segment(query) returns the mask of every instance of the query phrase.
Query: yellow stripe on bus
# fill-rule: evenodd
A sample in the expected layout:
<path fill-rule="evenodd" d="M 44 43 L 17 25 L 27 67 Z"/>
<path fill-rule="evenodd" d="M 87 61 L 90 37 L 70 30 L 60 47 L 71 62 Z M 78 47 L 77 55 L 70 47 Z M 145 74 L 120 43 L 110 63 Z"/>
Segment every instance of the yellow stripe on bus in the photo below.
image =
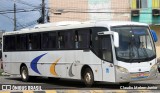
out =
<path fill-rule="evenodd" d="M 55 62 L 54 61 L 50 67 L 50 73 L 54 75 L 55 76 L 57 76 L 57 74 L 55 70 L 55 67 L 57 63 L 58 63 L 61 58 L 57 59 Z"/>

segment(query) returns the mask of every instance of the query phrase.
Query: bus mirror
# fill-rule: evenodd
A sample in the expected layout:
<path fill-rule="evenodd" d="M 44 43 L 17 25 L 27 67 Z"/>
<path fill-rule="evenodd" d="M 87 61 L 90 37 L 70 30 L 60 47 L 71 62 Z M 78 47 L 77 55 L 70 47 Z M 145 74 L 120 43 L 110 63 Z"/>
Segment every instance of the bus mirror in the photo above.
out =
<path fill-rule="evenodd" d="M 114 45 L 115 47 L 119 47 L 119 34 L 117 32 L 111 31 L 104 31 L 102 32 L 98 32 L 98 35 L 112 35 L 114 40 Z"/>
<path fill-rule="evenodd" d="M 156 33 L 154 30 L 150 30 L 152 37 L 155 43 L 156 41 L 157 43 L 158 39 Z"/>
<path fill-rule="evenodd" d="M 118 48 L 119 46 L 119 34 L 117 32 L 113 32 L 114 44 L 114 46 Z"/>

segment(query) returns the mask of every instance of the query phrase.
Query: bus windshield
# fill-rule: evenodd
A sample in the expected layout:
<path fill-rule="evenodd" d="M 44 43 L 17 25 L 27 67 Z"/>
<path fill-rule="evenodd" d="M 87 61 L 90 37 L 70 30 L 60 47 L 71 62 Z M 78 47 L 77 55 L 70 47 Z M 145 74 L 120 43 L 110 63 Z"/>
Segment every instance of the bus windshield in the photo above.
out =
<path fill-rule="evenodd" d="M 120 27 L 112 27 L 112 29 L 111 30 L 119 33 L 119 47 L 115 49 L 116 51 L 117 60 L 128 62 L 142 62 L 151 60 L 156 57 L 155 49 L 149 30 L 149 28 L 144 26 L 120 26 L 122 27 L 118 26 Z"/>

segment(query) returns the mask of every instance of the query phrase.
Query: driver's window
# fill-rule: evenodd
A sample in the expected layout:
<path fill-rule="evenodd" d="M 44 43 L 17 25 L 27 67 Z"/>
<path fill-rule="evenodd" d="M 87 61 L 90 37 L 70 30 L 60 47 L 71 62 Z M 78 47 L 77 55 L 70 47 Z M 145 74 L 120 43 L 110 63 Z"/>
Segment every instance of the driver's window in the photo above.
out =
<path fill-rule="evenodd" d="M 110 62 L 112 62 L 112 52 L 111 39 L 109 35 L 105 36 L 102 36 L 101 39 L 101 51 L 102 55 L 101 56 L 103 60 Z"/>
<path fill-rule="evenodd" d="M 141 48 L 146 48 L 152 50 L 151 42 L 149 38 L 149 36 L 140 36 Z"/>

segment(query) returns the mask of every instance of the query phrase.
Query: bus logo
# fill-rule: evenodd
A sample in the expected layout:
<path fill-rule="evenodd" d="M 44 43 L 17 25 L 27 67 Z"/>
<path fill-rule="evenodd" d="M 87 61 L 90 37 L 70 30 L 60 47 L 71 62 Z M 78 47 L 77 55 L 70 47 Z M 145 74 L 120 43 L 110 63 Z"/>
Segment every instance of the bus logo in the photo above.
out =
<path fill-rule="evenodd" d="M 46 54 L 43 54 L 37 57 L 32 60 L 30 65 L 32 70 L 37 73 L 40 74 L 41 74 L 38 69 L 37 66 L 37 64 L 40 58 L 41 58 L 48 53 L 44 53 Z"/>

